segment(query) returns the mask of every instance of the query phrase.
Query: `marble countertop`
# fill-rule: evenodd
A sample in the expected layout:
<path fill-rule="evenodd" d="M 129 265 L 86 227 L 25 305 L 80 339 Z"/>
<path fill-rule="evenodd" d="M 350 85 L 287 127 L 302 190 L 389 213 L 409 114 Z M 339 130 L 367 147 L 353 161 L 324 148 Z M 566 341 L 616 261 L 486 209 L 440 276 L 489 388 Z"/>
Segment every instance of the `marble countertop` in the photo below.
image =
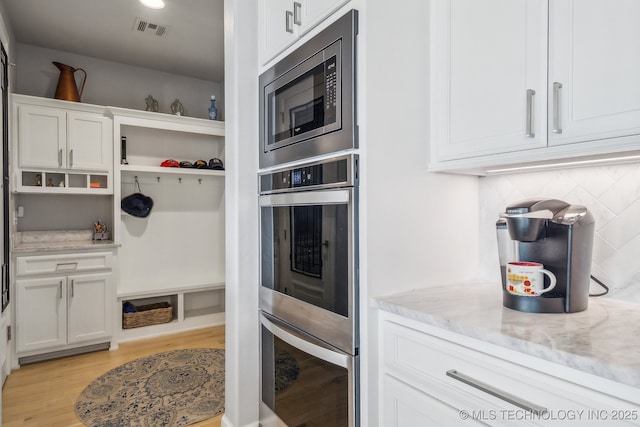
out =
<path fill-rule="evenodd" d="M 524 353 L 545 360 L 636 387 L 640 387 L 640 305 L 604 298 L 590 298 L 587 310 L 577 313 L 557 314 L 524 313 L 503 307 L 500 284 L 493 283 L 466 283 L 461 285 L 427 288 L 375 298 L 371 302 L 374 307 L 453 332 Z M 461 287 L 465 288 L 462 298 Z"/>
<path fill-rule="evenodd" d="M 14 234 L 12 242 L 12 251 L 15 253 L 26 253 L 56 251 L 67 250 L 83 250 L 100 248 L 109 249 L 121 246 L 110 240 L 93 240 L 93 231 L 89 230 L 63 230 L 55 231 L 34 231 L 18 232 Z"/>

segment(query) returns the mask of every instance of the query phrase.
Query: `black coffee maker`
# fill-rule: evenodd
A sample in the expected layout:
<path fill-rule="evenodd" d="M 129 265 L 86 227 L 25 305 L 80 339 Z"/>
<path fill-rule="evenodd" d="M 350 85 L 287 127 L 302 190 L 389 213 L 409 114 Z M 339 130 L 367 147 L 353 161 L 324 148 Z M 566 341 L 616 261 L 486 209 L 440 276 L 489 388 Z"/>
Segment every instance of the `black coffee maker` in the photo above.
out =
<path fill-rule="evenodd" d="M 566 313 L 584 311 L 588 304 L 592 253 L 595 223 L 592 215 L 584 206 L 572 205 L 558 199 L 529 199 L 509 205 L 496 224 L 503 293 L 503 306 L 525 312 L 548 313 Z M 533 262 L 542 264 L 557 277 L 557 285 L 550 291 L 537 296 L 528 296 L 511 293 L 507 289 L 507 264 L 513 261 Z"/>

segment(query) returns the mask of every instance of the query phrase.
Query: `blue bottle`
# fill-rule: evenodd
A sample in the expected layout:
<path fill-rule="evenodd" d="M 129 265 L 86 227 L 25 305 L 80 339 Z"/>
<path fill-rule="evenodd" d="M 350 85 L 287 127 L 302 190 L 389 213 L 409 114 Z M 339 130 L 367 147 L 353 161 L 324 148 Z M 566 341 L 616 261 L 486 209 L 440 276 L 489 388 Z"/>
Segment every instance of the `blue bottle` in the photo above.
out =
<path fill-rule="evenodd" d="M 215 103 L 215 96 L 212 95 L 211 97 L 210 106 L 208 110 L 209 114 L 209 119 L 212 120 L 217 120 L 217 109 Z"/>

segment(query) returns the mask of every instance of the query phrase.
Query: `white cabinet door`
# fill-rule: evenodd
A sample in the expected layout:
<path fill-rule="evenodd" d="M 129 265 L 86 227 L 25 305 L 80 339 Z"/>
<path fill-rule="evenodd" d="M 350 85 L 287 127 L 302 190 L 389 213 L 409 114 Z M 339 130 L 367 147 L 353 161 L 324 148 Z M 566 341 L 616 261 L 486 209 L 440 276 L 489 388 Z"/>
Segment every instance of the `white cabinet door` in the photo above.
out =
<path fill-rule="evenodd" d="M 307 0 L 302 3 L 301 18 L 301 32 L 305 32 L 314 27 L 321 22 L 328 16 L 345 4 L 350 0 Z"/>
<path fill-rule="evenodd" d="M 112 274 L 107 272 L 102 274 L 80 275 L 68 276 L 68 344 L 73 344 L 111 336 L 112 322 L 112 302 L 110 298 L 112 286 Z"/>
<path fill-rule="evenodd" d="M 437 160 L 449 160 L 546 146 L 547 3 L 539 0 L 433 0 L 432 5 L 432 74 L 431 79 L 432 142 Z"/>
<path fill-rule="evenodd" d="M 471 426 L 484 425 L 470 417 L 471 412 L 463 412 L 448 405 L 442 401 L 418 390 L 388 375 L 383 375 L 381 393 L 382 425 L 388 427 L 446 426 L 452 426 L 462 424 Z"/>
<path fill-rule="evenodd" d="M 66 148 L 67 164 L 69 169 L 109 170 L 112 161 L 112 154 L 110 149 L 111 133 L 111 124 L 110 120 L 103 116 L 90 113 L 67 112 L 67 143 Z"/>
<path fill-rule="evenodd" d="M 261 63 L 264 64 L 274 57 L 297 39 L 300 25 L 294 23 L 294 0 L 259 0 L 259 26 L 260 44 L 259 48 Z M 298 1 L 299 6 L 296 6 L 298 10 L 303 9 L 302 2 Z"/>
<path fill-rule="evenodd" d="M 17 335 L 16 352 L 24 352 L 61 346 L 66 344 L 67 303 L 66 290 L 66 278 L 62 277 L 55 278 L 43 278 L 16 280 L 16 329 Z"/>
<path fill-rule="evenodd" d="M 550 5 L 549 76 L 549 144 L 554 145 L 640 134 L 640 26 L 638 22 L 640 15 L 640 2 L 633 0 L 551 0 Z"/>
<path fill-rule="evenodd" d="M 260 42 L 259 51 L 261 64 L 265 64 L 296 41 L 300 37 L 316 26 L 342 6 L 349 2 L 349 0 L 259 0 L 259 28 Z"/>
<path fill-rule="evenodd" d="M 62 110 L 26 105 L 19 105 L 18 110 L 18 156 L 19 166 L 25 168 L 31 167 L 60 168 L 66 167 L 66 113 Z"/>

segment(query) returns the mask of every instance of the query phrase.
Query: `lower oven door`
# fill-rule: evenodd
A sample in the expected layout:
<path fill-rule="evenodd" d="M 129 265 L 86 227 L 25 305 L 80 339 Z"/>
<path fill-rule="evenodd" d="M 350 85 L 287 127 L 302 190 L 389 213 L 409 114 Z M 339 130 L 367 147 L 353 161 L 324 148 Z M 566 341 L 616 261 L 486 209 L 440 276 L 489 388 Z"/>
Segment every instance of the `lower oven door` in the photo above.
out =
<path fill-rule="evenodd" d="M 300 426 L 311 427 L 353 427 L 358 426 L 357 357 L 346 354 L 268 315 L 261 313 L 261 387 L 260 424 L 264 427 Z"/>

